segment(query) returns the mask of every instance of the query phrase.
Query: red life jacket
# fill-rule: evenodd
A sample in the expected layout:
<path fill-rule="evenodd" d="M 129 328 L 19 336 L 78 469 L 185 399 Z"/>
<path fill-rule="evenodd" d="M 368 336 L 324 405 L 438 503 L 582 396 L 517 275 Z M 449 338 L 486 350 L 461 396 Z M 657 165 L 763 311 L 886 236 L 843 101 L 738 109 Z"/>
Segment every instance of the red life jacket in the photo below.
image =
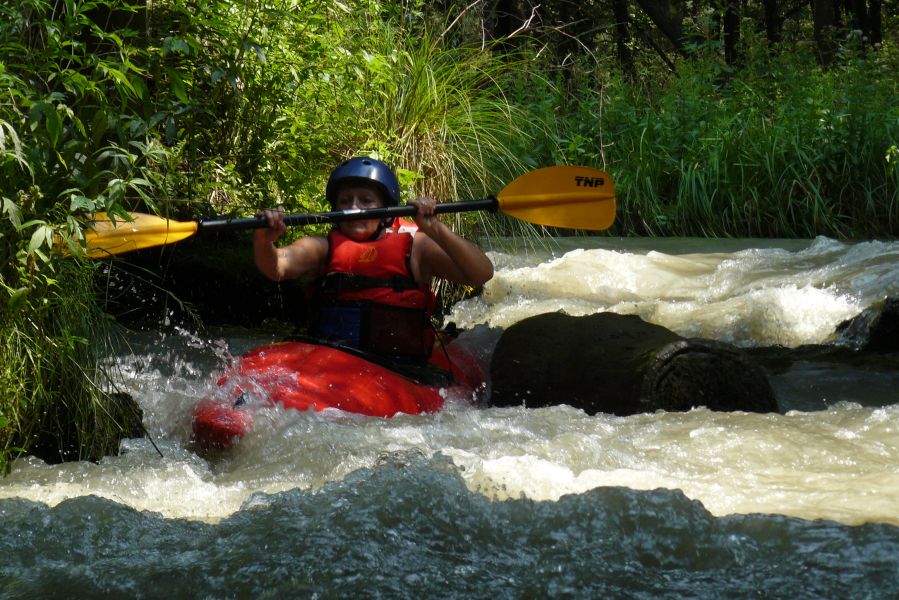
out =
<path fill-rule="evenodd" d="M 313 319 L 312 334 L 361 349 L 398 358 L 425 359 L 430 355 L 434 340 L 430 319 L 435 305 L 435 297 L 429 288 L 416 282 L 411 271 L 412 234 L 387 231 L 374 241 L 356 242 L 335 229 L 328 234 L 329 250 L 326 274 L 314 284 L 313 306 L 317 309 L 317 317 Z"/>

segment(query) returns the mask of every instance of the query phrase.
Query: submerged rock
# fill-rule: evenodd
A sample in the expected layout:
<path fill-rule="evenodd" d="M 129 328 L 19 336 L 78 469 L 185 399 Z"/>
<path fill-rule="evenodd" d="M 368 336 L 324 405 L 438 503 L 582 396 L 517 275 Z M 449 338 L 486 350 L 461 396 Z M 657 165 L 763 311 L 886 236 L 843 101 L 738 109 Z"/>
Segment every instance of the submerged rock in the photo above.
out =
<path fill-rule="evenodd" d="M 492 405 L 537 407 L 567 403 L 591 414 L 603 412 L 622 416 L 658 410 L 680 411 L 703 405 L 714 410 L 738 410 L 758 412 L 773 412 L 779 410 L 766 373 L 743 352 L 730 344 L 702 339 L 686 339 L 660 326 L 645 322 L 640 317 L 605 313 L 574 317 L 561 313 L 549 313 L 528 318 L 509 327 L 500 338 L 491 362 Z"/>

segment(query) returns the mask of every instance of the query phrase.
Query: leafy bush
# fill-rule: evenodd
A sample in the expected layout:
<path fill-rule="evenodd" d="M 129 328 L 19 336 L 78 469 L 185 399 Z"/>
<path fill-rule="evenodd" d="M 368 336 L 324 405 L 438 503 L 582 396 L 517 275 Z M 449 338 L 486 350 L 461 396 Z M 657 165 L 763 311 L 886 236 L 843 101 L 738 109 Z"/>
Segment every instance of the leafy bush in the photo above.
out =
<path fill-rule="evenodd" d="M 2 322 L 4 344 L 0 353 L 0 409 L 5 425 L 0 425 L 0 467 L 6 467 L 11 452 L 30 449 L 44 434 L 47 415 L 89 413 L 91 417 L 78 422 L 76 438 L 97 432 L 92 440 L 78 439 L 74 448 L 59 449 L 69 455 L 97 458 L 116 445 L 123 431 L 133 429 L 133 409 L 120 410 L 98 369 L 96 344 L 109 341 L 99 334 L 103 320 L 89 284 L 93 265 L 79 260 L 81 232 L 80 217 L 101 210 L 120 214 L 130 197 L 152 207 L 152 173 L 158 151 L 136 106 L 146 99 L 147 88 L 130 39 L 137 33 L 127 27 L 114 34 L 104 31 L 95 20 L 101 16 L 133 17 L 136 8 L 122 3 L 50 3 L 39 0 L 26 0 L 0 8 L 0 162 L 0 202 L 0 285 L 7 293 Z"/>

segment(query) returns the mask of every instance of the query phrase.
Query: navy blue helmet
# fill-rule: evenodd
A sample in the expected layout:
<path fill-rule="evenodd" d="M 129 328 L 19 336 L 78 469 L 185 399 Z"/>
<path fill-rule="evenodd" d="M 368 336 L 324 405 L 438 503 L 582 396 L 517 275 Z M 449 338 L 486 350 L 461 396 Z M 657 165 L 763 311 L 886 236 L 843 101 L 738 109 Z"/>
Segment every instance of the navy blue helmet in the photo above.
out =
<path fill-rule="evenodd" d="M 383 163 L 375 159 L 364 157 L 357 157 L 348 160 L 337 166 L 330 176 L 326 188 L 326 198 L 330 205 L 334 207 L 338 187 L 345 183 L 373 183 L 382 189 L 385 206 L 398 206 L 400 198 L 400 188 L 398 179 L 391 169 Z"/>

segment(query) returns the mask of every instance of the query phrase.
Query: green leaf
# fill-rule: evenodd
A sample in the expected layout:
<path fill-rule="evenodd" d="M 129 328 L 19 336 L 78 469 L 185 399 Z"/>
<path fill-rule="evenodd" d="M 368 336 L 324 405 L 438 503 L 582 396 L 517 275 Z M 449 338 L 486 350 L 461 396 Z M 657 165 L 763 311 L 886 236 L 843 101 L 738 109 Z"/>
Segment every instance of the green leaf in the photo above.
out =
<path fill-rule="evenodd" d="M 106 211 L 108 215 L 114 221 L 117 219 L 126 222 L 133 221 L 134 217 L 119 204 L 115 203 L 107 206 Z"/>
<path fill-rule="evenodd" d="M 46 121 L 45 123 L 46 129 L 50 143 L 55 148 L 58 144 L 62 133 L 63 127 L 62 120 L 58 112 L 51 107 L 51 109 L 45 112 Z"/>
<path fill-rule="evenodd" d="M 168 113 L 164 111 L 160 111 L 153 114 L 150 118 L 148 122 L 148 128 L 154 128 L 160 123 L 168 117 Z"/>
<path fill-rule="evenodd" d="M 108 128 L 108 117 L 106 112 L 102 109 L 98 109 L 93 115 L 91 119 L 91 137 L 92 143 L 97 144 L 101 141 Z"/>
<path fill-rule="evenodd" d="M 212 72 L 210 79 L 213 84 L 218 83 L 221 79 L 227 78 L 228 74 L 226 70 L 220 67 L 216 67 Z"/>
<path fill-rule="evenodd" d="M 173 115 L 169 115 L 166 124 L 165 132 L 166 142 L 170 146 L 174 144 L 176 139 L 177 133 L 177 129 L 175 120 Z"/>
<path fill-rule="evenodd" d="M 53 231 L 52 228 L 45 224 L 43 224 L 36 228 L 31 237 L 28 248 L 28 253 L 36 253 L 40 255 L 39 248 L 45 245 L 49 248 L 52 248 Z"/>
<path fill-rule="evenodd" d="M 149 91 L 145 82 L 143 78 L 139 77 L 135 77 L 132 81 L 133 88 L 137 97 L 142 100 L 146 101 L 149 97 Z"/>
<path fill-rule="evenodd" d="M 266 54 L 264 48 L 258 44 L 254 43 L 250 43 L 251 49 L 254 50 L 257 57 L 261 64 L 267 64 L 267 59 Z"/>
<path fill-rule="evenodd" d="M 8 217 L 13 226 L 18 230 L 22 227 L 22 215 L 20 207 L 10 199 L 5 197 L 3 199 L 3 211 Z"/>
<path fill-rule="evenodd" d="M 29 124 L 31 131 L 37 131 L 40 126 L 42 118 L 47 111 L 48 107 L 52 109 L 53 107 L 42 101 L 39 101 L 32 104 L 28 110 Z"/>
<path fill-rule="evenodd" d="M 20 163 L 24 162 L 21 143 L 17 133 L 11 124 L 4 121 L 0 120 L 0 152 L 6 153 L 11 141 L 12 153 Z"/>
<path fill-rule="evenodd" d="M 126 74 L 119 70 L 108 66 L 109 65 L 101 65 L 100 68 L 103 73 L 112 79 L 121 86 L 122 86 L 129 92 L 131 96 L 136 97 L 140 96 L 129 79 Z"/>
<path fill-rule="evenodd" d="M 21 224 L 18 229 L 20 230 L 25 229 L 37 225 L 42 225 L 46 222 L 37 219 L 33 219 Z"/>
<path fill-rule="evenodd" d="M 80 194 L 73 194 L 71 198 L 69 209 L 70 212 L 76 212 L 81 211 L 90 212 L 94 212 L 96 209 L 95 203 L 92 199 Z"/>
<path fill-rule="evenodd" d="M 163 51 L 164 55 L 171 54 L 178 54 L 189 55 L 191 50 L 190 46 L 184 39 L 177 37 L 166 37 L 163 42 Z"/>
<path fill-rule="evenodd" d="M 166 69 L 170 84 L 170 89 L 177 99 L 184 104 L 189 104 L 189 98 L 186 91 L 186 87 L 180 73 L 173 69 Z"/>
<path fill-rule="evenodd" d="M 88 139 L 88 133 L 81 119 L 77 116 L 67 107 L 67 112 L 69 117 L 83 139 Z"/>
<path fill-rule="evenodd" d="M 33 252 L 34 255 L 38 257 L 41 261 L 45 263 L 49 263 L 49 257 L 42 251 L 38 248 L 36 248 Z M 46 298 L 45 301 L 46 303 Z"/>

